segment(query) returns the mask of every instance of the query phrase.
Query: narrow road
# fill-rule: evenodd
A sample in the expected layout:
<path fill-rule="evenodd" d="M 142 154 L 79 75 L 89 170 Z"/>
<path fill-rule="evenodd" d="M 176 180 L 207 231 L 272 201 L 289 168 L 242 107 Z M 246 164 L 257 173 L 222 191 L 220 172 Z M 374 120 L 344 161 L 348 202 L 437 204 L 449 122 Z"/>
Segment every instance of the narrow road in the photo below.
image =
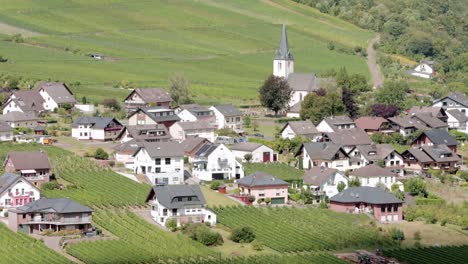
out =
<path fill-rule="evenodd" d="M 37 239 L 41 239 L 41 237 L 44 241 L 45 246 L 46 246 L 60 254 L 64 256 L 75 263 L 77 263 L 82 264 L 83 262 L 76 258 L 68 254 L 64 251 L 60 245 L 61 236 L 44 236 L 33 234 L 31 236 Z"/>
<path fill-rule="evenodd" d="M 382 87 L 383 83 L 383 79 L 384 79 L 380 68 L 378 64 L 377 65 L 376 56 L 377 56 L 376 52 L 374 48 L 374 44 L 379 42 L 380 38 L 380 35 L 376 35 L 373 39 L 370 40 L 368 45 L 367 52 L 367 64 L 369 68 L 369 70 L 372 76 L 373 84 L 373 88 L 375 89 L 379 87 Z"/>

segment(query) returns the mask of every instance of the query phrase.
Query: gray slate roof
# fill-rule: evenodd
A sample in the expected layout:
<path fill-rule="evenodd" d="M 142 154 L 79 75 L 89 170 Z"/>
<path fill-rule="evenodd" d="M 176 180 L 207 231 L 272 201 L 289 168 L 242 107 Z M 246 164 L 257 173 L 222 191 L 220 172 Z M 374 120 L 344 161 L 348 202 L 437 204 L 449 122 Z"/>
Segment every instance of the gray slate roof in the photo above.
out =
<path fill-rule="evenodd" d="M 196 148 L 200 147 L 203 143 L 207 143 L 208 141 L 206 138 L 189 136 L 183 141 L 180 144 L 184 151 L 185 152 L 191 152 Z"/>
<path fill-rule="evenodd" d="M 258 171 L 250 175 L 244 177 L 238 180 L 237 181 L 238 184 L 250 187 L 268 186 L 289 185 L 286 181 L 282 180 L 264 172 Z"/>
<path fill-rule="evenodd" d="M 226 117 L 242 116 L 244 114 L 232 105 L 215 105 L 214 107 Z"/>
<path fill-rule="evenodd" d="M 408 152 L 410 154 L 418 161 L 424 163 L 432 162 L 433 161 L 431 157 L 425 153 L 422 149 L 416 148 L 411 148 L 407 150 L 404 153 Z"/>
<path fill-rule="evenodd" d="M 126 127 L 127 133 L 128 131 L 129 136 L 136 140 L 144 140 L 149 141 L 158 139 L 161 140 L 168 140 L 171 138 L 165 125 L 157 124 L 155 125 L 146 125 L 128 126 Z"/>
<path fill-rule="evenodd" d="M 307 142 L 309 143 L 304 143 L 303 146 L 312 160 L 333 160 L 336 154 L 340 151 L 345 152 L 341 147 L 341 145 L 333 143 L 334 142 Z"/>
<path fill-rule="evenodd" d="M 93 117 L 83 116 L 76 119 L 75 119 L 72 125 L 73 128 L 77 128 L 80 125 L 92 125 L 93 128 L 105 128 L 113 121 L 120 125 L 122 124 L 114 118 L 106 117 Z"/>
<path fill-rule="evenodd" d="M 197 113 L 206 112 L 211 112 L 213 111 L 203 106 L 201 106 L 197 104 L 185 104 L 183 105 L 179 105 L 179 108 L 183 110 L 186 110 L 196 115 Z"/>
<path fill-rule="evenodd" d="M 72 200 L 65 198 L 42 198 L 38 200 L 21 207 L 15 209 L 18 211 L 24 213 L 46 212 L 67 213 L 75 213 L 90 212 L 94 212 L 91 208 L 82 205 Z"/>
<path fill-rule="evenodd" d="M 75 104 L 76 102 L 75 98 L 74 98 L 72 93 L 69 89 L 64 83 L 54 82 L 47 82 L 49 83 L 44 83 L 39 86 L 38 89 L 39 90 L 43 89 L 57 104 L 62 104 L 66 103 Z"/>
<path fill-rule="evenodd" d="M 418 113 L 412 116 L 413 121 L 414 119 L 418 119 L 424 123 L 430 128 L 441 128 L 448 127 L 447 123 L 446 123 L 442 121 L 438 118 L 431 115 L 433 114 L 430 113 Z"/>
<path fill-rule="evenodd" d="M 0 120 L 0 132 L 9 132 L 13 131 L 12 127 L 7 123 L 4 121 Z"/>
<path fill-rule="evenodd" d="M 459 156 L 451 150 L 445 145 L 436 145 L 434 146 L 422 146 L 421 149 L 429 156 L 434 160 L 437 162 L 456 162 L 461 160 Z"/>
<path fill-rule="evenodd" d="M 340 145 L 345 146 L 368 145 L 369 145 L 373 143 L 371 139 L 367 133 L 363 130 L 358 128 L 354 128 L 352 129 L 347 129 L 337 130 L 336 132 L 332 132 L 326 133 L 326 136 L 333 142 Z"/>
<path fill-rule="evenodd" d="M 153 199 L 154 194 L 155 195 L 159 203 L 169 209 L 177 209 L 182 208 L 186 206 L 201 205 L 205 205 L 206 203 L 205 199 L 199 185 L 167 185 L 163 186 L 153 186 L 153 187 L 147 199 L 148 200 Z M 192 201 L 188 201 L 187 197 L 190 197 Z M 180 202 L 178 198 L 183 199 Z"/>
<path fill-rule="evenodd" d="M 37 90 L 21 90 L 13 92 L 13 94 L 17 98 L 13 99 L 23 110 L 24 111 L 42 111 L 46 110 L 43 107 L 44 100 Z"/>
<path fill-rule="evenodd" d="M 388 169 L 382 168 L 374 164 L 371 164 L 364 167 L 362 167 L 350 172 L 350 175 L 360 177 L 370 177 L 389 176 L 396 176 L 396 174 Z"/>
<path fill-rule="evenodd" d="M 177 123 L 184 131 L 191 130 L 206 130 L 210 129 L 211 130 L 215 130 L 215 127 L 207 121 L 201 120 L 197 120 L 199 121 L 195 121 L 191 122 L 192 121 L 186 122 L 177 122 Z"/>
<path fill-rule="evenodd" d="M 457 141 L 449 134 L 449 132 L 444 129 L 434 129 L 430 130 L 424 130 L 420 137 L 423 135 L 425 135 L 430 139 L 433 144 L 438 145 L 442 145 L 453 146 L 457 145 Z"/>
<path fill-rule="evenodd" d="M 324 118 L 324 121 L 331 126 L 340 125 L 350 124 L 354 124 L 354 122 L 350 117 L 343 115 L 339 116 L 333 116 Z"/>
<path fill-rule="evenodd" d="M 157 123 L 160 122 L 175 121 L 179 121 L 180 119 L 175 113 L 174 111 L 165 107 L 161 107 L 157 106 L 159 107 L 150 107 L 140 108 L 132 114 L 131 115 L 131 116 L 135 114 L 140 111 L 142 111 Z M 163 109 L 168 111 L 165 111 L 169 113 L 170 114 L 161 116 L 157 115 L 157 112 L 153 112 L 150 110 L 154 110 L 156 109 Z"/>
<path fill-rule="evenodd" d="M 184 151 L 181 145 L 177 142 L 170 141 L 168 142 L 142 142 L 142 148 L 144 148 L 147 152 L 151 158 L 166 157 L 183 157 L 184 155 Z"/>
<path fill-rule="evenodd" d="M 447 96 L 440 99 L 435 100 L 434 103 L 436 103 L 446 98 L 449 98 L 463 106 L 468 107 L 468 98 L 465 94 L 458 92 L 453 92 L 447 95 Z"/>
<path fill-rule="evenodd" d="M 156 103 L 171 102 L 173 101 L 170 95 L 164 89 L 160 88 L 137 88 L 129 94 L 125 100 L 126 100 L 135 93 L 137 93 L 142 99 L 145 103 Z"/>
<path fill-rule="evenodd" d="M 0 178 L 0 195 L 5 191 L 9 189 L 9 187 L 17 181 L 21 176 L 15 174 L 9 173 L 4 173 Z"/>
<path fill-rule="evenodd" d="M 308 73 L 290 73 L 287 78 L 287 81 L 290 87 L 293 91 L 305 91 L 310 92 L 314 91 L 318 89 L 318 78 L 314 75 L 316 74 Z"/>
<path fill-rule="evenodd" d="M 446 112 L 455 118 L 458 122 L 463 123 L 467 122 L 468 120 L 468 116 L 460 111 L 456 109 L 451 109 L 453 110 L 447 110 Z"/>
<path fill-rule="evenodd" d="M 229 149 L 233 150 L 242 151 L 251 152 L 257 149 L 263 145 L 259 143 L 249 142 L 240 142 L 235 144 Z"/>
<path fill-rule="evenodd" d="M 410 108 L 408 112 L 409 115 L 415 114 L 419 114 L 424 113 L 429 114 L 434 117 L 436 117 L 443 116 L 444 112 L 443 108 L 439 107 L 433 107 L 429 106 L 425 107 L 421 106 L 414 106 Z"/>
<path fill-rule="evenodd" d="M 287 35 L 286 26 L 287 25 L 283 24 L 282 29 L 282 33 L 280 41 L 278 50 L 276 52 L 274 59 L 277 60 L 292 60 L 294 59 L 292 54 L 289 49 L 288 43 L 288 39 Z"/>
<path fill-rule="evenodd" d="M 358 145 L 357 148 L 363 156 L 367 159 L 371 161 L 383 160 L 384 159 L 393 152 L 396 150 L 390 145 L 388 144 L 372 144 L 370 145 Z"/>
<path fill-rule="evenodd" d="M 372 204 L 400 204 L 404 202 L 400 200 L 393 195 L 380 188 L 376 187 L 365 187 L 350 187 L 330 198 L 330 201 L 334 202 L 345 203 L 357 203 L 362 202 Z"/>
<path fill-rule="evenodd" d="M 113 148 L 117 153 L 124 153 L 134 155 L 143 145 L 143 143 L 138 141 L 134 139 L 131 140 L 118 145 Z"/>
<path fill-rule="evenodd" d="M 296 135 L 301 136 L 308 137 L 312 137 L 316 135 L 321 134 L 320 133 L 316 128 L 314 124 L 309 120 L 304 120 L 306 121 L 291 121 L 286 124 L 281 131 L 281 132 L 289 125 Z"/>
<path fill-rule="evenodd" d="M 327 182 L 330 179 L 336 175 L 336 173 L 341 173 L 336 169 L 330 168 L 314 167 L 306 171 L 303 177 L 303 183 L 308 184 L 316 186 L 321 186 Z"/>
<path fill-rule="evenodd" d="M 424 129 L 428 127 L 425 124 L 419 120 L 413 119 L 409 116 L 405 116 L 407 117 L 396 117 L 388 118 L 388 120 L 397 125 L 403 128 L 411 128 L 413 127 L 417 129 Z"/>
<path fill-rule="evenodd" d="M 15 169 L 18 170 L 41 169 L 50 169 L 51 167 L 48 157 L 47 153 L 42 151 L 16 151 L 8 153 L 6 159 L 10 159 L 13 164 Z"/>
<path fill-rule="evenodd" d="M 9 112 L 3 115 L 0 115 L 0 120 L 7 122 L 11 122 L 30 121 L 37 121 L 41 119 L 35 115 L 31 113 L 25 113 L 17 111 L 12 111 L 14 112 Z"/>

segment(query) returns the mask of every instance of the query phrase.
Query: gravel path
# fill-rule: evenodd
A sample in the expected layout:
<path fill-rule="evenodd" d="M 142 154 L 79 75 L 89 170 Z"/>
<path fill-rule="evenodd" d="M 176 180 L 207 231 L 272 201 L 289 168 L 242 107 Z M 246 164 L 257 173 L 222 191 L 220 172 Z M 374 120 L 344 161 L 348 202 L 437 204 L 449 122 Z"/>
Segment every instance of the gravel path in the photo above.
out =
<path fill-rule="evenodd" d="M 383 83 L 383 79 L 384 79 L 380 68 L 376 61 L 376 57 L 377 55 L 375 50 L 373 46 L 374 44 L 379 42 L 380 38 L 379 34 L 377 36 L 370 40 L 368 45 L 367 52 L 367 64 L 369 68 L 369 70 L 372 76 L 373 83 L 373 87 L 374 89 L 380 87 L 382 87 Z"/>

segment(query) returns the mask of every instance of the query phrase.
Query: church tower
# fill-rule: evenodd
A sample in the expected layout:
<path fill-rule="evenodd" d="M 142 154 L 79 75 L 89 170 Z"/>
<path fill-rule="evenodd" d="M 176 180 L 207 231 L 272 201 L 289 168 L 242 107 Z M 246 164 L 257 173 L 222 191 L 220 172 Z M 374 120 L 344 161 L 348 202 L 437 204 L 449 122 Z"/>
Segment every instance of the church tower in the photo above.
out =
<path fill-rule="evenodd" d="M 283 23 L 281 39 L 279 46 L 273 61 L 273 75 L 279 77 L 287 78 L 289 74 L 294 72 L 294 60 L 293 56 L 290 51 L 288 45 L 288 41 L 286 27 Z"/>

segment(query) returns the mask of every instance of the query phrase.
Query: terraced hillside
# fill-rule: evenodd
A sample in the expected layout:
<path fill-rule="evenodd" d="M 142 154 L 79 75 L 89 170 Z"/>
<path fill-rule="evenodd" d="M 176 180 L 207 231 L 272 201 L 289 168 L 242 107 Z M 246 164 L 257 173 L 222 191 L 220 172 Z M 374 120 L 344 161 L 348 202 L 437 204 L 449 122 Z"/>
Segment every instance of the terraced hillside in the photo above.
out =
<path fill-rule="evenodd" d="M 30 78 L 58 80 L 81 84 L 73 88 L 78 97 L 85 95 L 95 101 L 111 96 L 121 99 L 129 92 L 123 89 L 113 88 L 125 84 L 142 87 L 157 86 L 167 87 L 169 76 L 175 73 L 184 73 L 191 81 L 196 101 L 204 103 L 226 101 L 242 104 L 256 101 L 258 87 L 271 72 L 272 58 L 277 47 L 282 23 L 287 23 L 291 49 L 296 59 L 296 72 L 322 72 L 331 68 L 345 66 L 352 72 L 368 74 L 365 60 L 361 57 L 328 49 L 327 44 L 332 42 L 339 46 L 351 48 L 357 46 L 366 47 L 366 41 L 372 37 L 371 33 L 341 20 L 321 13 L 314 9 L 286 0 L 265 0 L 261 1 L 241 0 L 226 1 L 210 0 L 191 1 L 187 0 L 161 1 L 85 0 L 68 1 L 62 0 L 22 0 L 16 1 L 0 0 L 0 39 L 9 39 L 15 32 L 24 35 L 24 42 L 0 41 L 0 54 L 9 61 L 0 65 L 1 74 Z M 106 60 L 97 60 L 89 57 L 90 52 L 106 55 Z"/>

